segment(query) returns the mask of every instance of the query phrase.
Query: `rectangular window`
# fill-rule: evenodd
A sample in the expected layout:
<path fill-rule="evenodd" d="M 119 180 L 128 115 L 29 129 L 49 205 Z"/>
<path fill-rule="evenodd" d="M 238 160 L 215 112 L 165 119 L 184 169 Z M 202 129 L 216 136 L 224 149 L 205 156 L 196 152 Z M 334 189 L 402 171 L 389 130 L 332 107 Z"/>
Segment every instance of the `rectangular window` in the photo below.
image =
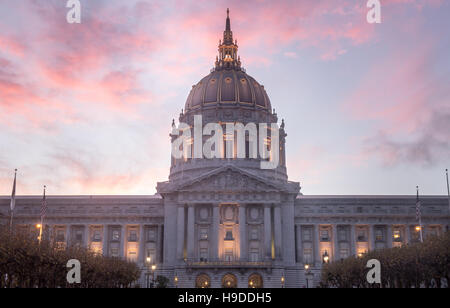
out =
<path fill-rule="evenodd" d="M 149 248 L 151 249 L 147 249 L 147 257 L 150 257 L 150 263 L 155 264 L 156 262 L 156 250 L 153 248 Z"/>
<path fill-rule="evenodd" d="M 64 230 L 57 230 L 57 234 L 56 239 L 57 242 L 64 242 L 65 240 L 65 235 Z"/>
<path fill-rule="evenodd" d="M 83 231 L 79 230 L 77 232 L 76 230 L 75 239 L 78 242 L 82 242 L 83 238 Z"/>
<path fill-rule="evenodd" d="M 253 262 L 258 262 L 259 260 L 259 250 L 257 249 L 251 249 L 250 252 L 250 261 Z"/>
<path fill-rule="evenodd" d="M 133 229 L 131 231 L 130 229 L 129 238 L 129 242 L 137 242 L 137 230 Z"/>
<path fill-rule="evenodd" d="M 119 257 L 119 248 L 116 247 L 112 247 L 110 251 L 110 256 L 113 257 Z"/>
<path fill-rule="evenodd" d="M 258 240 L 259 236 L 259 233 L 257 228 L 252 228 L 251 231 L 251 236 L 250 234 L 251 240 Z"/>
<path fill-rule="evenodd" d="M 233 261 L 233 249 L 228 248 L 226 249 L 225 250 L 225 260 L 226 262 L 230 262 Z"/>
<path fill-rule="evenodd" d="M 201 262 L 205 262 L 208 260 L 209 252 L 208 254 L 208 249 L 206 248 L 200 248 L 199 255 L 200 260 Z"/>
<path fill-rule="evenodd" d="M 304 241 L 309 241 L 313 240 L 310 238 L 312 237 L 311 234 L 312 233 L 310 228 L 304 228 L 302 231 L 303 242 Z"/>
<path fill-rule="evenodd" d="M 102 239 L 100 230 L 94 230 L 93 240 L 94 242 L 98 242 L 102 240 L 100 239 Z"/>
<path fill-rule="evenodd" d="M 383 230 L 379 228 L 375 229 L 375 240 L 378 241 L 384 241 L 384 237 Z"/>
<path fill-rule="evenodd" d="M 340 258 L 343 259 L 348 258 L 350 252 L 348 243 L 340 243 L 339 248 Z"/>
<path fill-rule="evenodd" d="M 112 235 L 112 240 L 115 241 L 119 241 L 120 239 L 120 234 L 119 230 L 115 229 L 117 230 L 113 230 Z"/>
<path fill-rule="evenodd" d="M 349 240 L 347 238 L 347 233 L 345 229 L 340 229 L 338 232 L 338 240 L 341 241 L 345 241 Z"/>
<path fill-rule="evenodd" d="M 367 237 L 366 230 L 361 229 L 357 231 L 357 241 L 360 242 L 367 242 Z"/>
<path fill-rule="evenodd" d="M 149 228 L 147 231 L 147 241 L 151 241 L 152 242 L 156 240 L 156 233 L 154 228 Z"/>
<path fill-rule="evenodd" d="M 207 240 L 208 238 L 208 228 L 200 228 L 200 233 L 199 231 L 200 239 L 201 240 Z"/>
<path fill-rule="evenodd" d="M 402 241 L 401 232 L 401 231 L 397 229 L 393 231 L 393 235 L 392 236 L 394 241 L 396 242 L 400 242 Z"/>
<path fill-rule="evenodd" d="M 312 243 L 304 243 L 303 246 L 303 262 L 307 264 L 311 263 L 313 260 L 313 254 Z"/>
<path fill-rule="evenodd" d="M 330 241 L 329 232 L 328 230 L 321 230 L 320 233 L 320 238 L 321 242 L 328 242 Z"/>

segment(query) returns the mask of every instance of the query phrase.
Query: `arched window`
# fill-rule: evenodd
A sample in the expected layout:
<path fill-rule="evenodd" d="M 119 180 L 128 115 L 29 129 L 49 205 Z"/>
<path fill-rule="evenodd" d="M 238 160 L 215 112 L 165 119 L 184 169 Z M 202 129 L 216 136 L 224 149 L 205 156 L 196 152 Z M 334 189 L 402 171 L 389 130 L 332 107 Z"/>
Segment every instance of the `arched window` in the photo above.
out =
<path fill-rule="evenodd" d="M 231 274 L 227 274 L 223 277 L 222 282 L 222 287 L 225 288 L 237 288 L 237 279 L 235 275 Z"/>
<path fill-rule="evenodd" d="M 196 288 L 210 288 L 210 284 L 211 284 L 209 275 L 204 274 L 200 274 L 196 279 Z"/>
<path fill-rule="evenodd" d="M 248 281 L 248 287 L 251 288 L 263 288 L 263 279 L 261 275 L 256 273 L 251 275 L 250 274 Z"/>

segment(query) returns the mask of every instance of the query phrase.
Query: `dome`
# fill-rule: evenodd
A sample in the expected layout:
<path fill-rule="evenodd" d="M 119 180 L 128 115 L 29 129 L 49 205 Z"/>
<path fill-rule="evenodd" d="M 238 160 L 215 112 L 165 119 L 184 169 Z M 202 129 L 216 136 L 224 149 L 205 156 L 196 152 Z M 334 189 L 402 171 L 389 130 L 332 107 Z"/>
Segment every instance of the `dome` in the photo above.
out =
<path fill-rule="evenodd" d="M 252 107 L 265 110 L 271 113 L 271 104 L 268 96 L 263 86 L 258 83 L 254 78 L 248 75 L 241 68 L 233 68 L 231 69 L 216 69 L 193 86 L 191 90 L 185 105 L 185 111 L 187 112 L 196 110 L 200 108 L 202 109 L 221 106 L 232 106 L 234 105 Z"/>

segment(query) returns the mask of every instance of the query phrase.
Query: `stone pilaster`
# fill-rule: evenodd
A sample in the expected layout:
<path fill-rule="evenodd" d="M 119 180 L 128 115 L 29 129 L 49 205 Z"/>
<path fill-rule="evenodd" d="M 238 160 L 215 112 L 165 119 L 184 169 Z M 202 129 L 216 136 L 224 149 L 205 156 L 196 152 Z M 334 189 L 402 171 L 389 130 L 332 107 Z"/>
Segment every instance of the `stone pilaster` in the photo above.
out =
<path fill-rule="evenodd" d="M 247 248 L 248 244 L 247 237 L 247 232 L 246 211 L 246 206 L 245 204 L 241 204 L 239 208 L 239 233 L 240 255 L 240 261 L 244 261 L 248 259 L 248 253 Z"/>
<path fill-rule="evenodd" d="M 219 239 L 219 231 L 220 223 L 219 208 L 219 204 L 214 204 L 213 207 L 212 228 L 211 226 L 211 241 L 209 241 L 210 249 L 211 249 L 210 253 L 212 261 L 213 260 L 217 260 L 219 255 L 218 256 L 219 245 L 218 247 Z"/>
<path fill-rule="evenodd" d="M 187 241 L 187 251 L 188 259 L 193 259 L 195 255 L 195 209 L 193 205 L 189 205 L 188 210 Z"/>
<path fill-rule="evenodd" d="M 271 208 L 269 205 L 265 205 L 264 210 L 264 252 L 265 258 L 270 259 L 272 258 L 271 249 L 272 236 L 271 227 Z"/>
<path fill-rule="evenodd" d="M 183 259 L 184 257 L 184 236 L 185 214 L 185 210 L 183 206 L 179 206 L 177 212 L 178 212 L 177 219 L 177 237 L 176 241 L 177 245 L 177 258 L 179 259 Z"/>

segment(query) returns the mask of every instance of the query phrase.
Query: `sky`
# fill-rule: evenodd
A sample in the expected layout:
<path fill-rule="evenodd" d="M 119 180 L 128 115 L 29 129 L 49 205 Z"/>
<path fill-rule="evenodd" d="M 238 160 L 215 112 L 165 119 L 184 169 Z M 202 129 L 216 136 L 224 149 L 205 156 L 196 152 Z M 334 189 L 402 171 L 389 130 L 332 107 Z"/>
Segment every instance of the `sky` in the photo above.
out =
<path fill-rule="evenodd" d="M 192 86 L 210 72 L 225 25 L 226 9 L 230 8 L 231 27 L 238 42 L 242 64 L 250 75 L 263 84 L 280 119 L 285 119 L 287 136 L 287 164 L 289 180 L 300 182 L 304 195 L 413 195 L 418 184 L 422 195 L 446 195 L 445 169 L 450 166 L 450 0 L 381 0 L 381 24 L 368 24 L 366 0 L 300 1 L 250 0 L 246 1 L 116 0 L 81 0 L 81 24 L 69 24 L 66 20 L 66 0 L 0 0 L 0 195 L 11 195 L 15 167 L 19 170 L 17 177 L 17 195 L 39 195 L 45 183 L 48 194 L 59 195 L 121 194 L 128 195 L 154 194 L 157 182 L 167 180 L 170 164 L 170 131 L 172 119 L 177 119 Z"/>

